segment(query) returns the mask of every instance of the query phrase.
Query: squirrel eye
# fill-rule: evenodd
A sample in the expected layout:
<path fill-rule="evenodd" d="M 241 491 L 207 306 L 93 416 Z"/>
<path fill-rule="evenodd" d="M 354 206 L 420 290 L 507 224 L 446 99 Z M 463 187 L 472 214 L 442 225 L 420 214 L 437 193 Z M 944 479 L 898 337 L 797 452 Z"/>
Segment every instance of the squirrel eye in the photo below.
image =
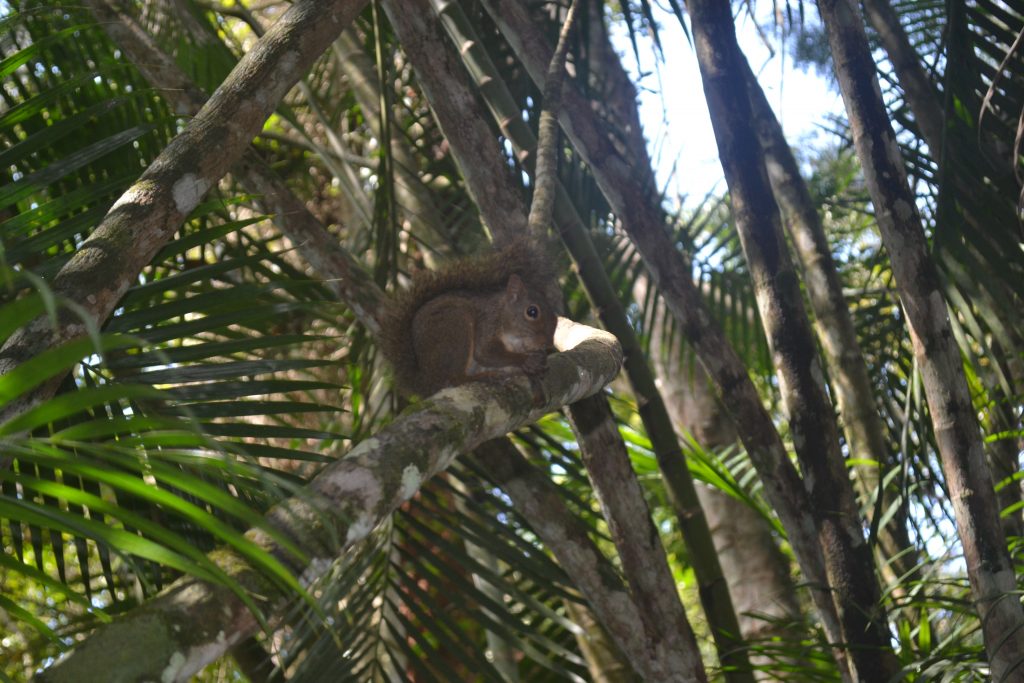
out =
<path fill-rule="evenodd" d="M 535 305 L 531 305 L 527 307 L 525 312 L 526 316 L 530 319 L 537 319 L 539 316 L 539 308 Z"/>

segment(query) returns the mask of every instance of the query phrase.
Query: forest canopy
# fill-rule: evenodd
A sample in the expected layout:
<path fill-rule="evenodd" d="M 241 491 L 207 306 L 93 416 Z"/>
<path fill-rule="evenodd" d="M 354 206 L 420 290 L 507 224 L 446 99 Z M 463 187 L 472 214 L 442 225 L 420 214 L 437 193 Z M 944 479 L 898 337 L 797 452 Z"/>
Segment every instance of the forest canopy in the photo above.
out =
<path fill-rule="evenodd" d="M 0 681 L 728 681 L 1024 681 L 1022 450 L 1024 446 L 1024 5 L 1018 0 L 923 2 L 883 0 L 756 3 L 563 0 L 86 0 L 80 4 L 7 0 L 0 12 Z M 669 27 L 683 35 L 700 74 L 725 182 L 722 192 L 683 201 L 662 191 L 636 102 L 650 78 L 631 76 L 623 61 L 658 62 Z M 760 29 L 777 58 L 815 66 L 842 96 L 845 112 L 827 119 L 814 147 L 790 139 L 736 37 L 737 22 L 769 17 Z M 535 319 L 548 336 L 526 338 Z M 679 87 L 663 69 L 659 87 Z"/>

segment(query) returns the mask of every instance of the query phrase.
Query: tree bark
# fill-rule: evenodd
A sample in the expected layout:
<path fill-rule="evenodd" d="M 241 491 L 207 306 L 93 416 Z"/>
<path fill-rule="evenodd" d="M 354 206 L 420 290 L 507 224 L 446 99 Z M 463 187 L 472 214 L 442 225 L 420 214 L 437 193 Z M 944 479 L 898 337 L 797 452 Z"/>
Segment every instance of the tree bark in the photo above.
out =
<path fill-rule="evenodd" d="M 668 647 L 670 643 L 659 637 L 653 637 L 634 597 L 615 573 L 608 574 L 611 566 L 590 539 L 588 527 L 566 509 L 561 495 L 548 477 L 531 467 L 508 441 L 491 441 L 476 451 L 483 467 L 510 497 L 517 508 L 563 567 L 576 567 L 581 573 L 572 572 L 571 578 L 587 598 L 596 616 L 637 672 L 645 681 L 704 681 L 703 667 L 699 659 L 695 661 L 688 650 Z"/>
<path fill-rule="evenodd" d="M 852 487 L 839 446 L 838 430 L 793 266 L 789 258 L 781 228 L 779 210 L 770 187 L 762 151 L 755 132 L 747 89 L 748 79 L 736 37 L 729 0 L 687 0 L 703 86 L 728 187 L 738 233 L 754 285 L 755 294 L 777 374 L 781 395 L 815 520 L 830 584 L 850 656 L 852 675 L 859 680 L 885 681 L 895 676 L 900 667 L 891 647 L 887 620 L 869 546 L 865 539 Z"/>
<path fill-rule="evenodd" d="M 867 504 L 876 493 L 882 496 L 881 509 L 887 511 L 896 506 L 897 510 L 889 524 L 880 527 L 878 533 L 885 562 L 882 569 L 893 582 L 916 571 L 919 557 L 907 534 L 905 502 L 901 502 L 902 493 L 895 481 L 879 489 L 886 472 L 897 465 L 875 402 L 872 384 L 821 221 L 780 124 L 746 60 L 741 55 L 740 62 L 746 76 L 757 135 L 765 154 L 765 164 L 774 194 L 782 209 L 787 229 L 803 272 L 803 280 L 814 314 L 815 329 L 827 363 L 851 458 L 873 464 L 856 466 L 861 498 Z"/>
<path fill-rule="evenodd" d="M 795 587 L 790 577 L 790 563 L 777 546 L 770 527 L 758 511 L 733 497 L 709 486 L 698 486 L 697 491 L 713 537 L 715 549 L 736 608 L 742 635 L 750 643 L 778 640 L 784 652 L 807 635 L 799 626 L 804 621 Z M 735 427 L 713 394 L 707 375 L 699 366 L 689 364 L 682 340 L 675 336 L 666 348 L 667 338 L 661 313 L 655 313 L 649 335 L 651 360 L 668 409 L 675 424 L 708 451 L 721 452 L 736 445 L 739 441 Z M 755 674 L 759 680 L 775 680 L 777 676 L 772 670 L 773 658 L 759 654 L 755 646 L 751 654 L 751 663 L 759 667 Z M 648 300 L 649 281 L 643 276 L 633 288 L 635 298 L 641 301 Z M 798 668 L 806 662 L 786 660 L 785 665 Z"/>
<path fill-rule="evenodd" d="M 970 36 L 964 26 L 966 20 L 964 2 L 952 3 L 948 18 L 946 66 L 944 80 L 950 90 L 944 93 L 950 108 L 944 112 L 943 103 L 901 24 L 898 15 L 889 0 L 863 0 L 867 21 L 879 36 L 903 90 L 903 95 L 940 170 L 941 197 L 937 233 L 956 234 L 955 241 L 962 241 L 963 223 L 940 227 L 947 221 L 967 221 L 975 233 L 988 234 L 990 240 L 999 241 L 986 227 L 994 220 L 1016 230 L 1013 201 L 1007 201 L 1007 189 L 1017 186 L 1014 181 L 988 161 L 999 157 L 985 146 L 986 139 L 979 136 L 973 125 L 951 112 L 954 100 L 969 112 L 980 109 L 980 96 L 968 85 L 975 55 L 971 51 Z M 1005 438 L 991 443 L 989 456 L 996 483 L 1020 469 L 1019 448 Z M 996 491 L 999 508 L 1020 507 L 1022 492 L 1020 482 L 1011 482 Z M 969 276 L 956 278 L 961 265 L 949 254 L 946 258 L 946 276 L 961 287 L 977 285 Z M 1024 516 L 1019 512 L 1001 518 L 1007 536 L 1020 536 L 1024 529 Z M 994 418 L 998 431 L 1020 429 L 1020 421 L 1007 415 Z M 995 183 L 969 182 L 970 173 L 995 176 Z M 1000 396 L 1004 393 L 991 378 L 983 376 L 990 391 Z M 1011 374 L 1018 387 L 1024 384 L 1024 373 L 1014 373 L 1011 364 Z M 989 293 L 975 289 L 975 296 L 989 298 Z M 936 239 L 936 252 L 942 253 L 942 239 Z M 1019 338 L 1010 347 L 1021 349 Z M 979 218 L 979 206 L 984 208 Z"/>
<path fill-rule="evenodd" d="M 744 366 L 702 302 L 683 257 L 668 238 L 646 148 L 618 147 L 613 143 L 619 131 L 605 130 L 588 102 L 567 83 L 561 123 L 580 155 L 590 166 L 603 193 L 643 257 L 670 309 L 679 321 L 683 332 L 693 345 L 698 358 L 721 392 L 723 401 L 740 431 L 740 436 L 763 481 L 766 496 L 779 515 L 800 564 L 828 637 L 834 644 L 843 642 L 832 599 L 828 592 L 824 563 L 809 502 L 800 480 Z M 483 4 L 537 83 L 552 51 L 518 0 L 484 0 Z M 840 663 L 845 658 L 841 651 L 833 651 Z"/>
<path fill-rule="evenodd" d="M 941 165 L 942 160 L 944 124 L 940 96 L 924 69 L 917 52 L 912 46 L 895 10 L 888 0 L 862 0 L 866 17 L 876 32 L 880 42 L 887 54 L 904 93 L 904 97 L 912 112 L 932 156 Z"/>
<path fill-rule="evenodd" d="M 640 683 L 640 679 L 626 662 L 622 654 L 617 650 L 601 624 L 589 610 L 576 603 L 566 600 L 565 604 L 567 616 L 581 629 L 576 635 L 576 641 L 587 663 L 592 683 Z"/>
<path fill-rule="evenodd" d="M 693 633 L 686 618 L 658 531 L 653 522 L 611 409 L 602 395 L 577 403 L 569 419 L 579 442 L 591 444 L 589 448 L 580 451 L 620 558 L 640 615 L 650 639 L 667 652 L 678 653 L 700 680 L 707 680 Z M 720 652 L 725 662 L 731 662 L 729 650 Z M 752 681 L 753 677 L 746 671 L 744 677 Z"/>
<path fill-rule="evenodd" d="M 819 9 L 826 26 L 838 78 L 852 127 L 854 141 L 876 212 L 880 233 L 889 255 L 921 372 L 946 481 L 952 500 L 973 595 L 979 614 L 994 680 L 1024 682 L 1024 667 L 1020 667 L 1020 653 L 1024 652 L 1024 610 L 1019 602 L 1014 572 L 1000 524 L 990 470 L 985 459 L 980 431 L 934 265 L 930 258 L 916 202 L 910 188 L 895 137 L 882 100 L 863 24 L 850 0 L 819 0 Z"/>
<path fill-rule="evenodd" d="M 1006 241 L 1001 237 L 1010 234 L 1015 241 L 1020 233 L 1019 208 L 1019 184 L 1007 165 L 1002 165 L 992 132 L 985 134 L 980 130 L 984 96 L 975 90 L 977 71 L 984 68 L 984 58 L 979 55 L 978 37 L 973 34 L 969 24 L 969 10 L 965 0 L 949 2 L 946 68 L 943 75 L 946 136 L 944 151 L 946 162 L 941 167 L 939 205 L 936 233 L 945 235 L 945 239 L 935 239 L 933 258 L 942 262 L 946 276 L 991 310 L 1017 312 L 1024 301 L 1016 283 L 993 282 L 991 278 L 978 279 L 963 254 L 972 260 L 983 263 L 988 259 L 978 251 L 994 248 L 1001 252 Z M 1008 392 L 1011 397 L 1024 391 L 1024 334 L 1019 325 L 1004 326 L 1000 322 L 994 332 L 993 351 L 1008 356 L 1004 366 L 1012 384 Z M 1020 471 L 1020 453 L 1024 451 L 1024 414 L 1017 408 L 1016 415 L 1006 414 L 1005 422 L 996 416 L 995 423 L 1003 422 L 999 430 L 1015 430 L 1019 433 L 1016 450 L 998 442 L 993 444 L 989 454 L 996 483 L 1005 478 L 1000 474 Z M 1022 482 L 1018 479 L 997 491 L 1000 510 L 1014 506 L 1017 512 L 1002 519 L 1006 535 L 1020 535 L 1024 517 Z M 982 371 L 989 390 L 997 402 L 1014 405 L 1003 385 L 993 374 Z M 979 112 L 977 123 L 959 114 L 962 107 L 969 112 Z M 982 236 L 989 245 L 977 245 L 977 236 Z M 946 245 L 954 235 L 953 247 Z"/>
<path fill-rule="evenodd" d="M 511 174 L 491 127 L 486 125 L 473 90 L 462 86 L 456 79 L 463 78 L 464 67 L 457 53 L 451 49 L 441 35 L 437 20 L 427 0 L 403 0 L 400 4 L 390 1 L 383 4 L 402 47 L 416 71 L 420 84 L 458 163 L 467 187 L 494 237 L 495 245 L 499 247 L 517 236 L 526 234 L 528 210 L 521 194 L 517 193 L 510 181 Z"/>

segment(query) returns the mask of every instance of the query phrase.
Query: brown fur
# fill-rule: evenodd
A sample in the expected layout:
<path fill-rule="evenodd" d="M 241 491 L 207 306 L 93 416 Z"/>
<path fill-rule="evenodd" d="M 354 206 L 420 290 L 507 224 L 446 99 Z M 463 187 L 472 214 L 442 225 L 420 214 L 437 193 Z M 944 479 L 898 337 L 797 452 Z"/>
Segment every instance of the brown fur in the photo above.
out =
<path fill-rule="evenodd" d="M 503 248 L 449 261 L 437 270 L 415 273 L 410 288 L 397 294 L 388 304 L 383 322 L 381 350 L 393 367 L 396 385 L 405 394 L 418 391 L 415 383 L 419 373 L 413 344 L 412 323 L 417 311 L 427 302 L 443 294 L 460 291 L 479 293 L 498 292 L 504 289 L 511 275 L 517 274 L 527 285 L 544 292 L 549 283 L 554 281 L 554 269 L 542 247 L 525 238 L 519 238 Z"/>

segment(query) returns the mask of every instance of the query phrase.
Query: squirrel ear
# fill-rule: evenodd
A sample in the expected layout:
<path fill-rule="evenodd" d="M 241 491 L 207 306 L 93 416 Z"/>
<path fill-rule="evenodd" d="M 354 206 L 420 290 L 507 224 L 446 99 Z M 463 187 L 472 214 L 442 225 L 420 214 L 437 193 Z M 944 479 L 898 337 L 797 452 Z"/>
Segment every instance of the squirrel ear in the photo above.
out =
<path fill-rule="evenodd" d="M 522 294 L 525 289 L 525 285 L 521 279 L 517 274 L 513 274 L 509 277 L 506 289 L 506 296 L 513 301 L 517 300 Z"/>

